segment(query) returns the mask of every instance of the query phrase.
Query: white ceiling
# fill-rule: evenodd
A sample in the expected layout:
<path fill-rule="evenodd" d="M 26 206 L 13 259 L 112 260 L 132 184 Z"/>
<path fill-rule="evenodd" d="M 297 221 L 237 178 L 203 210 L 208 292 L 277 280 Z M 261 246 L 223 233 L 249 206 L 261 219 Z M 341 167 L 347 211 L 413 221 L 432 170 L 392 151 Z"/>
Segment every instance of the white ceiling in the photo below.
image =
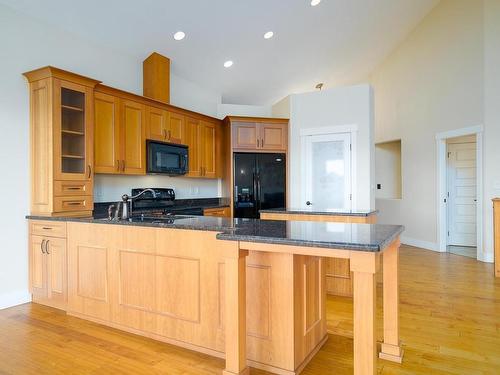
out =
<path fill-rule="evenodd" d="M 316 7 L 310 7 L 310 0 L 115 0 L 86 0 L 82 1 L 54 0 L 0 0 L 4 4 L 93 41 L 123 52 L 141 61 L 154 50 L 172 59 L 172 71 L 179 76 L 222 93 L 223 103 L 264 105 L 273 103 L 292 92 L 312 91 L 317 82 L 325 82 L 325 87 L 361 81 L 388 55 L 440 0 L 324 0 Z M 187 36 L 182 42 L 173 41 L 173 32 L 183 30 Z M 274 31 L 274 39 L 264 40 L 263 33 L 270 30 Z M 230 59 L 235 62 L 230 69 L 223 68 L 223 62 Z"/>

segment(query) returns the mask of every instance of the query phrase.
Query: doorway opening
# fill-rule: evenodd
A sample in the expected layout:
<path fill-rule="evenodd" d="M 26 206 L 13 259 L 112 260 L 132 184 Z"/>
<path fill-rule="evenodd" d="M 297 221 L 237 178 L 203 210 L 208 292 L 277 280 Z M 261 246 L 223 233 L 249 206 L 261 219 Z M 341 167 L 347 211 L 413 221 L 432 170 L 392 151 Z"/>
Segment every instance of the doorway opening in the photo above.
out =
<path fill-rule="evenodd" d="M 447 251 L 453 254 L 477 258 L 477 219 L 476 215 L 477 197 L 477 170 L 476 172 L 477 151 L 476 134 L 472 135 L 450 138 L 446 140 L 447 148 Z"/>
<path fill-rule="evenodd" d="M 438 181 L 439 245 L 439 251 L 480 259 L 482 251 L 482 127 L 472 127 L 438 134 L 436 138 L 438 142 Z"/>
<path fill-rule="evenodd" d="M 311 209 L 337 209 L 349 211 L 356 208 L 356 203 L 354 194 L 355 188 L 355 158 L 356 126 L 339 126 L 314 129 L 301 129 L 301 136 L 302 151 L 301 166 L 302 183 L 301 188 L 301 207 Z"/>

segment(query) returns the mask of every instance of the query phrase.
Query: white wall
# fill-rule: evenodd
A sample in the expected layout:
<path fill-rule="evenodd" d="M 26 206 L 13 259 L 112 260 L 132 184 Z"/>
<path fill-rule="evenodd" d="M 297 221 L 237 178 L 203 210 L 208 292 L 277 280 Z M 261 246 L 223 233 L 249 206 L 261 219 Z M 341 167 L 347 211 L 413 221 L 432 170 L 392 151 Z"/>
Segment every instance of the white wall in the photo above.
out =
<path fill-rule="evenodd" d="M 376 144 L 375 147 L 375 199 L 401 199 L 402 195 L 401 153 L 401 141 L 392 141 Z M 381 190 L 376 186 L 379 184 L 381 185 Z"/>
<path fill-rule="evenodd" d="M 300 129 L 307 129 L 347 125 L 354 125 L 358 126 L 357 137 L 357 149 L 356 153 L 357 167 L 356 173 L 357 187 L 354 193 L 358 209 L 368 209 L 374 207 L 373 181 L 374 160 L 374 151 L 372 134 L 373 130 L 373 114 L 372 91 L 369 85 L 358 85 L 354 86 L 336 88 L 308 93 L 290 95 L 289 99 L 281 100 L 273 109 L 273 114 L 277 116 L 286 115 L 288 109 L 290 114 L 289 137 L 289 207 L 303 207 L 301 188 L 301 163 L 302 157 L 300 133 Z"/>
<path fill-rule="evenodd" d="M 222 119 L 229 115 L 236 116 L 266 117 L 271 117 L 272 113 L 271 106 L 264 106 L 246 105 L 224 104 L 218 104 L 218 118 Z"/>
<path fill-rule="evenodd" d="M 28 87 L 22 73 L 46 65 L 52 65 L 100 80 L 111 86 L 142 94 L 142 62 L 104 47 L 90 43 L 64 31 L 13 11 L 0 4 L 0 130 L 3 135 L 0 139 L 0 156 L 2 171 L 2 182 L 0 186 L 0 196 L 5 197 L 2 201 L 2 213 L 0 223 L 2 242 L 0 249 L 0 256 L 3 260 L 0 264 L 0 308 L 29 300 L 28 285 L 27 227 L 24 215 L 29 214 L 29 104 Z M 199 87 L 173 75 L 172 80 L 172 102 L 216 117 L 221 96 Z M 178 193 L 182 197 L 191 185 L 199 186 L 200 196 L 218 191 L 218 181 L 189 180 L 190 182 L 176 184 L 182 191 Z M 97 178 L 97 185 L 108 182 L 106 178 Z M 143 183 L 129 183 L 130 187 Z M 157 181 L 143 181 L 153 184 Z"/>
<path fill-rule="evenodd" d="M 485 0 L 484 3 L 484 155 L 484 171 L 483 175 L 484 179 L 484 199 L 483 203 L 484 213 L 484 240 L 486 252 L 483 258 L 488 261 L 493 261 L 493 216 L 491 198 L 500 196 L 500 76 L 500 1 L 496 0 Z"/>
<path fill-rule="evenodd" d="M 438 5 L 372 75 L 370 80 L 375 91 L 375 141 L 378 142 L 401 138 L 403 146 L 403 199 L 399 201 L 377 201 L 381 223 L 395 223 L 405 225 L 404 242 L 431 249 L 437 249 L 437 162 L 436 133 L 484 124 L 484 155 L 484 253 L 479 254 L 481 259 L 492 260 L 492 224 L 491 197 L 500 194 L 500 115 L 499 110 L 500 86 L 498 70 L 500 63 L 500 2 L 493 0 L 455 0 L 443 0 Z"/>

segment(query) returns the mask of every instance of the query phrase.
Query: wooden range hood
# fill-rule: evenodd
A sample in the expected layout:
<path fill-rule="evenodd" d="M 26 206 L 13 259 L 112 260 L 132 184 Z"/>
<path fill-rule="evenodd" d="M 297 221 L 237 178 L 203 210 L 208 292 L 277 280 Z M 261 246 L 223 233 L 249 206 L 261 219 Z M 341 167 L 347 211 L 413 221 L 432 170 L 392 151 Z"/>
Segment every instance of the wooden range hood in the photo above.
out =
<path fill-rule="evenodd" d="M 159 101 L 166 104 L 170 104 L 170 59 L 160 54 L 153 52 L 147 59 L 143 61 L 143 96 Z"/>

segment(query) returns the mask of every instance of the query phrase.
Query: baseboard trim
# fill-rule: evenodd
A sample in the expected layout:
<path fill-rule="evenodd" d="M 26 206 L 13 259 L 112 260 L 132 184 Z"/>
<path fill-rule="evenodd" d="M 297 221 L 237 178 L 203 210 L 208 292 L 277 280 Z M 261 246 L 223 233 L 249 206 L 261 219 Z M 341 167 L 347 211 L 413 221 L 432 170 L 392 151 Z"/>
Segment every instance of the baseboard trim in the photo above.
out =
<path fill-rule="evenodd" d="M 494 263 L 494 254 L 489 252 L 487 253 L 479 253 L 478 256 L 478 260 L 482 262 L 489 263 Z"/>
<path fill-rule="evenodd" d="M 404 244 L 429 250 L 439 252 L 441 252 L 437 243 L 420 240 L 412 238 L 405 236 L 401 236 L 400 240 L 402 244 Z"/>
<path fill-rule="evenodd" d="M 31 302 L 32 298 L 28 290 L 24 290 L 22 291 L 18 291 L 0 295 L 0 310 L 12 307 L 26 303 Z"/>

